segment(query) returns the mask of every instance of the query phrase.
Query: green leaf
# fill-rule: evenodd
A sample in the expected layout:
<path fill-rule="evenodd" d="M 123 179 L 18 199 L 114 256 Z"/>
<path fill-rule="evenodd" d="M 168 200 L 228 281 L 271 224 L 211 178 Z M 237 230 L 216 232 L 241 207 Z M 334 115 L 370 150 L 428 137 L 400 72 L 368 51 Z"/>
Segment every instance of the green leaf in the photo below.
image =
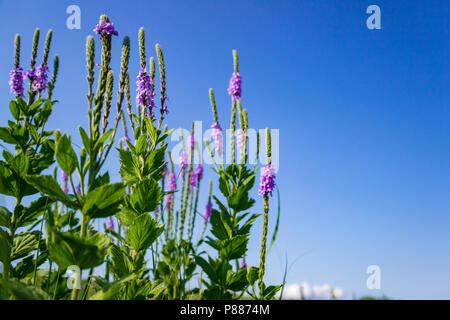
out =
<path fill-rule="evenodd" d="M 49 175 L 29 175 L 25 177 L 26 181 L 42 193 L 47 194 L 49 198 L 55 201 L 60 201 L 70 208 L 77 208 L 77 204 L 68 197 L 61 188 L 57 181 L 53 177 Z"/>
<path fill-rule="evenodd" d="M 89 238 L 82 238 L 69 232 L 63 233 L 52 229 L 52 234 L 54 241 L 49 247 L 50 257 L 62 270 L 72 265 L 76 265 L 82 269 L 93 268 L 103 263 L 110 244 L 110 239 L 106 236 L 100 233 L 97 233 Z"/>
<path fill-rule="evenodd" d="M 246 277 L 249 285 L 252 287 L 258 278 L 258 276 L 259 268 L 253 267 L 247 267 L 247 273 Z"/>
<path fill-rule="evenodd" d="M 248 285 L 247 276 L 247 268 L 242 268 L 237 271 L 238 272 L 232 273 L 231 274 L 231 279 L 229 279 L 227 286 L 229 290 L 236 291 L 241 291 L 245 289 Z"/>
<path fill-rule="evenodd" d="M 32 202 L 29 206 L 22 209 L 20 213 L 16 217 L 16 227 L 24 227 L 30 225 L 35 222 L 37 218 L 45 212 L 45 210 L 54 202 L 49 197 L 43 196 Z"/>
<path fill-rule="evenodd" d="M 49 300 L 51 299 L 49 295 L 44 291 L 40 288 L 35 286 L 27 285 L 23 283 L 18 281 L 14 281 L 10 280 L 9 283 L 9 287 L 12 293 L 16 300 Z"/>
<path fill-rule="evenodd" d="M 80 126 L 79 125 L 79 130 L 80 136 L 82 140 L 84 146 L 88 153 L 90 154 L 91 150 L 91 145 L 90 140 L 85 130 Z"/>
<path fill-rule="evenodd" d="M 4 230 L 0 228 L 0 261 L 4 264 L 10 264 L 11 246 L 11 239 L 8 233 L 4 231 Z"/>
<path fill-rule="evenodd" d="M 83 206 L 82 211 L 85 215 L 91 218 L 96 218 L 107 217 L 116 214 L 124 196 L 125 192 L 125 186 L 121 183 L 111 184 L 103 185 L 88 192 L 86 196 L 85 202 Z"/>
<path fill-rule="evenodd" d="M 155 210 L 159 203 L 162 197 L 162 193 L 159 186 L 158 182 L 151 178 L 150 176 L 139 182 L 133 190 L 133 193 L 128 196 L 127 199 L 135 211 L 139 214 L 150 212 Z"/>
<path fill-rule="evenodd" d="M 10 111 L 14 118 L 14 119 L 18 121 L 20 118 L 20 111 L 17 105 L 17 103 L 13 100 L 12 100 L 9 105 Z"/>
<path fill-rule="evenodd" d="M 138 252 L 145 250 L 156 240 L 163 231 L 162 225 L 157 225 L 157 222 L 146 213 L 144 213 L 138 217 L 130 227 L 127 236 L 128 241 L 131 246 Z"/>
<path fill-rule="evenodd" d="M 78 166 L 78 159 L 76 154 L 72 147 L 71 143 L 69 138 L 64 133 L 56 142 L 56 150 L 55 154 L 57 162 L 62 169 L 69 177 L 73 173 Z"/>
<path fill-rule="evenodd" d="M 132 258 L 123 250 L 117 246 L 116 245 L 112 245 L 110 251 L 111 249 L 111 256 L 112 258 L 111 263 L 112 271 L 120 278 L 124 277 L 132 273 L 133 269 L 133 265 Z"/>
<path fill-rule="evenodd" d="M 7 208 L 3 207 L 0 207 L 0 226 L 2 226 L 8 228 L 10 227 L 10 223 L 11 215 L 12 215 Z"/>
<path fill-rule="evenodd" d="M 128 150 L 119 149 L 120 163 L 120 174 L 123 180 L 125 181 L 130 185 L 139 181 L 140 177 L 140 169 L 139 165 L 137 161 L 133 156 L 132 152 Z"/>
<path fill-rule="evenodd" d="M 195 256 L 194 258 L 196 263 L 199 265 L 206 274 L 213 284 L 218 282 L 218 278 L 216 273 L 214 269 L 206 260 L 199 256 Z"/>
<path fill-rule="evenodd" d="M 220 212 L 214 209 L 211 209 L 211 213 L 210 222 L 212 227 L 211 231 L 214 236 L 221 240 L 224 240 L 229 238 L 229 236 L 228 232 L 223 223 Z"/>
<path fill-rule="evenodd" d="M 94 154 L 98 153 L 97 152 L 103 145 L 110 136 L 114 131 L 114 129 L 111 129 L 102 134 L 102 135 L 96 143 L 94 149 Z"/>
<path fill-rule="evenodd" d="M 90 297 L 89 300 L 110 300 L 114 298 L 120 289 L 121 286 L 126 283 L 136 279 L 138 275 L 134 274 L 129 275 L 123 278 L 107 284 L 100 290 Z"/>
<path fill-rule="evenodd" d="M 0 127 L 0 139 L 9 144 L 16 144 L 20 143 L 15 139 L 17 138 L 13 137 L 9 129 L 4 127 Z"/>
<path fill-rule="evenodd" d="M 146 144 L 146 134 L 142 134 L 138 139 L 136 142 L 136 153 L 139 155 L 144 153 L 145 152 Z"/>
<path fill-rule="evenodd" d="M 231 239 L 222 241 L 222 249 L 220 250 L 220 254 L 230 260 L 235 259 L 237 259 L 241 257 L 246 253 L 247 249 L 248 238 L 245 234 L 245 236 L 241 235 L 237 235 Z"/>
<path fill-rule="evenodd" d="M 32 232 L 27 232 L 19 233 L 14 235 L 12 245 L 11 256 L 10 261 L 14 261 L 14 260 L 22 258 L 26 256 L 36 249 L 39 242 L 39 231 L 34 231 Z"/>

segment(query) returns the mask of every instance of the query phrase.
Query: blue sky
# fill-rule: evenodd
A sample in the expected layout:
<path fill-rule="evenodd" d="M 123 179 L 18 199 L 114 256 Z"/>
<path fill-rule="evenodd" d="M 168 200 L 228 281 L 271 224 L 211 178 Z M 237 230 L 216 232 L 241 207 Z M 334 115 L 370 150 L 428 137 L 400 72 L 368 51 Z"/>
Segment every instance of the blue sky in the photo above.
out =
<path fill-rule="evenodd" d="M 154 55 L 154 43 L 160 43 L 166 59 L 169 103 L 168 126 L 189 128 L 193 120 L 203 121 L 205 129 L 212 121 L 208 97 L 209 87 L 215 90 L 221 122 L 227 126 L 230 102 L 226 90 L 232 70 L 231 49 L 237 49 L 240 59 L 240 72 L 243 78 L 243 106 L 248 109 L 250 128 L 279 128 L 280 169 L 276 177 L 281 194 L 282 218 L 277 242 L 269 255 L 267 279 L 273 283 L 281 282 L 286 254 L 290 263 L 296 260 L 288 275 L 288 283 L 329 284 L 343 289 L 347 297 L 384 294 L 393 298 L 450 298 L 450 133 L 448 40 L 450 7 L 445 1 L 270 1 L 266 0 L 238 1 L 175 0 L 165 1 L 10 1 L 0 0 L 0 27 L 3 42 L 0 54 L 0 74 L 4 75 L 0 85 L 0 99 L 5 102 L 0 114 L 3 122 L 10 116 L 6 103 L 11 97 L 8 86 L 8 73 L 13 64 L 13 40 L 16 32 L 22 35 L 22 66 L 28 66 L 33 28 L 40 27 L 43 38 L 49 27 L 54 30 L 52 54 L 58 54 L 62 63 L 54 96 L 59 101 L 49 125 L 74 135 L 73 142 L 79 142 L 77 126 L 87 124 L 84 42 L 102 13 L 108 14 L 119 32 L 119 39 L 114 39 L 112 67 L 118 71 L 121 37 L 130 35 L 132 43 L 130 74 L 133 78 L 138 72 L 137 31 L 142 25 L 146 30 L 147 56 Z M 381 290 L 367 290 L 365 270 L 370 264 L 381 267 Z M 368 30 L 366 9 L 371 3 L 381 7 L 381 30 Z M 68 30 L 66 8 L 73 3 L 81 8 L 81 30 Z M 258 222 L 250 247 L 249 263 L 256 266 L 258 260 L 260 226 Z M 112 162 L 110 170 L 115 173 L 118 166 Z M 273 228 L 275 218 L 272 214 L 270 224 Z M 204 179 L 214 177 L 209 172 Z"/>

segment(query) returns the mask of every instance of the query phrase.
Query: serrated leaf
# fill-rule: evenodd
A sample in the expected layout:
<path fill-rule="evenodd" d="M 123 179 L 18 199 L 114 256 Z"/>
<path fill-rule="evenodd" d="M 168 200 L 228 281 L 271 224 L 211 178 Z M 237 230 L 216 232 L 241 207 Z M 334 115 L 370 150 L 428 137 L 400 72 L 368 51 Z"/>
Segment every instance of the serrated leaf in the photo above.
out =
<path fill-rule="evenodd" d="M 10 262 L 15 260 L 26 256 L 36 249 L 39 242 L 39 231 L 34 231 L 32 232 L 26 232 L 15 234 L 13 237 L 11 255 Z"/>
<path fill-rule="evenodd" d="M 145 250 L 159 237 L 163 230 L 162 225 L 158 225 L 156 221 L 146 213 L 139 216 L 130 227 L 127 235 L 127 239 L 130 245 L 138 252 Z"/>
<path fill-rule="evenodd" d="M 64 134 L 56 142 L 56 149 L 55 153 L 56 159 L 59 165 L 65 172 L 69 177 L 73 173 L 78 166 L 78 159 L 76 154 L 73 149 L 69 138 Z"/>
<path fill-rule="evenodd" d="M 91 218 L 96 218 L 107 217 L 116 214 L 124 196 L 125 192 L 125 186 L 121 183 L 116 183 L 101 186 L 88 192 L 83 206 L 82 211 L 85 215 Z"/>
<path fill-rule="evenodd" d="M 68 197 L 61 188 L 57 181 L 53 177 L 49 175 L 28 175 L 24 178 L 27 182 L 41 192 L 48 195 L 48 197 L 55 201 L 61 201 L 67 206 L 71 208 L 77 208 L 77 204 Z"/>

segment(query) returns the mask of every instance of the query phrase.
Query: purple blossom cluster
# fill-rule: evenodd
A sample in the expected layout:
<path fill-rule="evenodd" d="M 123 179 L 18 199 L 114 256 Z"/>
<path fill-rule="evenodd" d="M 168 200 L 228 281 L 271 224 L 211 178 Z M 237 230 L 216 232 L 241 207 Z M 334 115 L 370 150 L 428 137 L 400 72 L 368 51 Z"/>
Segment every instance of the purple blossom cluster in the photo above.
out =
<path fill-rule="evenodd" d="M 191 172 L 189 176 L 189 183 L 191 188 L 195 188 L 197 180 L 197 176 L 195 172 Z"/>
<path fill-rule="evenodd" d="M 200 164 L 198 164 L 196 168 L 195 173 L 199 181 L 200 180 L 203 178 L 203 166 Z"/>
<path fill-rule="evenodd" d="M 228 91 L 227 89 L 229 95 L 232 96 L 233 101 L 236 101 L 240 99 L 241 97 L 241 84 L 242 82 L 240 74 L 238 72 L 234 72 L 231 77 L 229 82 L 229 86 Z"/>
<path fill-rule="evenodd" d="M 167 191 L 174 191 L 176 188 L 176 177 L 174 173 L 169 173 L 168 178 L 168 187 Z M 173 193 L 165 195 L 165 199 L 167 208 L 169 208 L 173 200 Z"/>
<path fill-rule="evenodd" d="M 10 78 L 9 83 L 11 93 L 15 94 L 17 96 L 23 97 L 23 90 L 24 92 L 23 83 L 23 79 L 22 68 L 15 68 L 11 70 L 9 74 Z"/>
<path fill-rule="evenodd" d="M 47 87 L 47 75 L 48 67 L 45 65 L 40 65 L 36 70 L 36 72 L 33 72 L 32 87 L 33 92 L 41 91 L 45 91 Z"/>
<path fill-rule="evenodd" d="M 215 152 L 221 155 L 223 150 L 223 144 L 222 129 L 219 124 L 220 123 L 214 122 L 211 127 L 212 129 L 212 140 L 213 138 Z"/>
<path fill-rule="evenodd" d="M 275 175 L 275 171 L 273 167 L 272 167 L 270 163 L 267 163 L 263 168 L 261 172 L 260 183 L 259 192 L 258 190 L 259 195 L 261 195 L 270 194 L 272 197 L 272 192 L 275 186 L 275 181 L 274 183 Z"/>
<path fill-rule="evenodd" d="M 136 80 L 137 88 L 136 103 L 143 109 L 148 118 L 153 116 L 153 108 L 155 107 L 154 102 L 154 94 L 152 94 L 152 87 L 149 76 L 145 68 L 141 68 L 137 77 L 137 82 Z"/>
<path fill-rule="evenodd" d="M 183 170 L 187 167 L 187 156 L 185 151 L 183 149 L 180 154 L 179 161 L 180 168 Z"/>
<path fill-rule="evenodd" d="M 102 39 L 102 36 L 107 35 L 113 35 L 118 36 L 118 31 L 115 30 L 113 25 L 111 22 L 101 21 L 101 22 L 97 24 L 93 30 L 95 33 L 99 34 L 101 39 Z"/>
<path fill-rule="evenodd" d="M 208 202 L 205 207 L 204 210 L 203 219 L 204 223 L 207 223 L 208 220 L 211 215 L 212 203 L 210 202 Z"/>

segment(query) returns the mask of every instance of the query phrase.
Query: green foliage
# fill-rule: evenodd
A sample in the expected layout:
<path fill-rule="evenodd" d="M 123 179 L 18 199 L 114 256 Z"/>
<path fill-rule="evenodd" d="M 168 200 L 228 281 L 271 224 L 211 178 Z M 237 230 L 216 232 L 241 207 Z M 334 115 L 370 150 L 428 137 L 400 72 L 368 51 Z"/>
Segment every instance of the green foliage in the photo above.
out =
<path fill-rule="evenodd" d="M 5 127 L 0 127 L 0 140 L 7 145 L 0 160 L 0 193 L 15 198 L 14 208 L 0 207 L 0 260 L 4 266 L 0 289 L 0 298 L 25 300 L 70 299 L 110 300 L 119 299 L 240 299 L 245 295 L 252 298 L 273 299 L 282 286 L 262 286 L 258 296 L 253 289 L 261 271 L 256 266 L 240 267 L 240 260 L 245 260 L 253 224 L 262 215 L 254 212 L 255 201 L 250 195 L 254 192 L 256 168 L 247 165 L 247 150 L 242 151 L 242 164 L 214 164 L 218 193 L 213 193 L 211 181 L 208 203 L 214 202 L 209 221 L 205 220 L 200 238 L 194 240 L 195 218 L 199 214 L 201 177 L 193 176 L 197 179 L 194 187 L 189 175 L 195 171 L 193 164 L 195 150 L 201 162 L 201 149 L 197 141 L 186 150 L 186 142 L 182 136 L 183 149 L 190 155 L 188 168 L 178 171 L 173 164 L 166 140 L 174 130 L 162 127 L 167 103 L 165 62 L 161 47 L 155 45 L 160 74 L 158 106 L 132 105 L 128 69 L 131 42 L 126 36 L 122 45 L 122 58 L 117 94 L 117 114 L 113 122 L 109 119 L 113 102 L 113 80 L 110 64 L 113 38 L 109 35 L 101 35 L 101 65 L 96 88 L 94 84 L 95 42 L 91 36 L 87 41 L 87 126 L 78 128 L 82 146 L 72 145 L 72 137 L 57 130 L 47 131 L 45 127 L 56 103 L 52 98 L 60 59 L 55 57 L 53 75 L 46 92 L 29 90 L 27 99 L 17 96 L 9 103 L 10 119 Z M 84 276 L 81 288 L 67 289 L 66 269 L 77 266 Z M 113 181 L 105 165 L 111 150 L 118 152 L 120 181 Z M 151 84 L 151 96 L 156 97 L 155 60 L 151 57 L 148 76 Z M 144 28 L 139 31 L 141 67 L 146 68 Z M 177 190 L 169 190 L 166 184 L 168 173 L 177 176 Z M 32 68 L 36 64 L 39 30 L 33 39 Z M 246 130 L 248 118 L 238 102 L 241 128 Z M 20 38 L 16 38 L 15 67 L 20 66 Z M 42 58 L 47 62 L 51 37 L 49 31 Z M 117 145 L 116 135 L 122 122 L 125 136 Z M 210 95 L 213 106 L 214 122 L 219 122 L 212 89 Z M 108 218 L 104 233 L 94 227 Z M 68 175 L 68 180 L 57 181 L 61 169 Z M 279 210 L 271 246 L 276 237 L 280 214 Z M 160 109 L 160 115 L 148 116 L 146 112 L 155 110 Z M 105 275 L 99 275 L 99 265 L 105 268 Z M 109 21 L 109 17 L 102 15 L 100 21 Z M 232 108 L 234 117 L 237 104 L 233 102 Z M 235 67 L 237 71 L 237 55 L 234 51 Z M 109 226 L 113 222 L 118 222 L 116 227 Z M 184 220 L 188 229 L 184 233 Z"/>

